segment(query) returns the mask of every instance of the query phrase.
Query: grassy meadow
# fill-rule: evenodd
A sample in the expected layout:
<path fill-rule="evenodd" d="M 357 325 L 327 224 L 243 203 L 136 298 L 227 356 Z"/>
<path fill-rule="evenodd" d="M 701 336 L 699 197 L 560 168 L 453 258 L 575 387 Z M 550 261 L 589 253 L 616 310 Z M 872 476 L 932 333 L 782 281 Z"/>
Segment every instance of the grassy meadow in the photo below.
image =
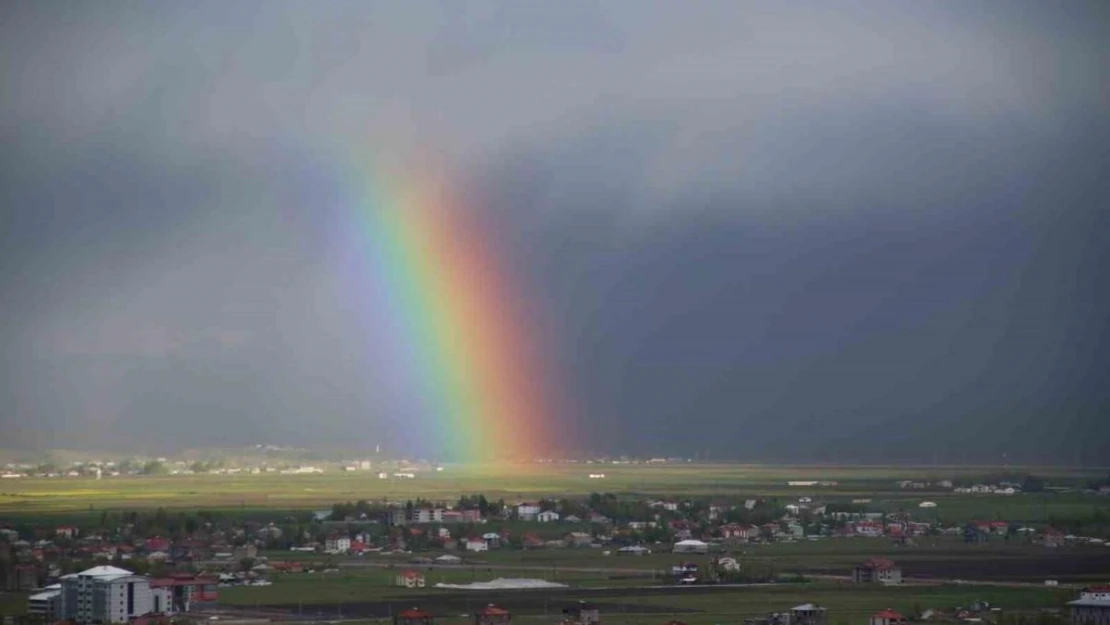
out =
<path fill-rule="evenodd" d="M 93 512 L 105 509 L 148 509 L 152 508 L 301 510 L 327 507 L 338 501 L 423 499 L 450 501 L 462 494 L 484 493 L 488 498 L 509 500 L 585 495 L 591 492 L 610 492 L 628 496 L 776 497 L 817 496 L 827 499 L 871 498 L 876 509 L 917 509 L 917 504 L 926 499 L 939 503 L 932 515 L 966 518 L 1003 518 L 1036 523 L 1052 517 L 1071 518 L 1088 516 L 1107 502 L 1080 495 L 1059 493 L 1009 496 L 956 494 L 937 491 L 909 491 L 898 488 L 896 480 L 974 479 L 1000 471 L 985 467 L 778 466 L 719 464 L 603 465 L 555 464 L 499 466 L 447 466 L 443 472 L 419 472 L 415 479 L 378 479 L 375 472 L 336 472 L 300 475 L 262 474 L 110 477 L 99 480 L 84 478 L 25 478 L 0 481 L 0 520 L 10 515 Z M 1075 482 L 1106 475 L 1104 470 L 1076 471 L 1048 468 L 1028 469 L 1045 478 Z M 837 481 L 837 486 L 789 487 L 789 480 Z M 588 479 L 588 473 L 605 472 L 605 479 Z"/>
<path fill-rule="evenodd" d="M 691 625 L 734 622 L 810 602 L 829 608 L 830 622 L 860 622 L 875 611 L 889 607 L 910 614 L 929 608 L 950 610 L 982 599 L 1010 611 L 1058 608 L 1075 594 L 1067 589 L 938 584 L 929 586 L 878 587 L 825 582 L 734 588 L 620 587 L 616 584 L 604 587 L 579 586 L 576 590 L 533 591 L 463 592 L 440 589 L 404 589 L 390 586 L 382 571 L 371 574 L 346 574 L 327 580 L 277 580 L 273 586 L 221 589 L 221 603 L 246 609 L 284 608 L 292 612 L 318 616 L 372 617 L 416 605 L 446 617 L 458 617 L 492 600 L 511 610 L 518 619 L 554 618 L 563 607 L 584 599 L 600 605 L 606 623 L 661 623 L 674 617 Z"/>

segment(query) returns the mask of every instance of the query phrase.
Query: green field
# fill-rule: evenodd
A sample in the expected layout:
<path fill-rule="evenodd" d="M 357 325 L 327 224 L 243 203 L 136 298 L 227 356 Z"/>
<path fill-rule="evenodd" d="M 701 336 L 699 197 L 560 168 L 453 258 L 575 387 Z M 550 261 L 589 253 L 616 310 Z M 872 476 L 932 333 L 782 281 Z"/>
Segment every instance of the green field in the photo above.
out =
<path fill-rule="evenodd" d="M 926 580 L 983 579 L 1013 582 L 1040 583 L 1049 578 L 1070 582 L 1104 581 L 1110 568 L 1110 547 L 1080 546 L 1051 549 L 1024 541 L 995 541 L 984 544 L 966 544 L 959 537 L 922 537 L 913 545 L 901 546 L 885 539 L 837 538 L 791 543 L 747 544 L 724 553 L 761 571 L 771 571 L 781 576 L 804 575 L 850 575 L 853 566 L 872 557 L 886 557 L 897 561 L 907 577 Z M 668 545 L 661 545 L 658 552 L 642 556 L 620 555 L 603 549 L 495 550 L 478 554 L 464 554 L 464 563 L 457 572 L 495 577 L 534 577 L 558 581 L 561 576 L 571 576 L 575 585 L 594 586 L 610 585 L 614 579 L 640 578 L 637 584 L 665 578 L 672 565 L 687 562 L 706 564 L 710 557 L 671 553 Z M 413 559 L 431 553 L 378 555 L 329 559 L 335 564 L 359 567 L 369 564 L 420 569 Z M 288 560 L 300 555 L 286 552 L 266 552 L 271 560 Z M 445 571 L 436 569 L 428 572 L 430 578 Z M 319 555 L 305 554 L 308 559 L 321 560 Z"/>
<path fill-rule="evenodd" d="M 776 466 L 723 464 L 611 465 L 558 464 L 554 465 L 480 466 L 449 466 L 442 472 L 421 472 L 415 479 L 379 480 L 374 473 L 330 473 L 311 475 L 211 475 L 118 477 L 99 480 L 80 478 L 26 478 L 0 482 L 0 520 L 10 515 L 88 512 L 109 509 L 178 508 L 300 510 L 330 506 L 334 502 L 363 499 L 401 501 L 418 498 L 449 501 L 462 494 L 483 493 L 490 498 L 518 499 L 585 495 L 595 491 L 631 496 L 693 496 L 726 498 L 815 496 L 827 500 L 874 499 L 874 509 L 913 510 L 925 498 L 939 503 L 933 514 L 940 518 L 1001 518 L 1032 523 L 1053 518 L 1086 518 L 1107 507 L 1107 499 L 1056 493 L 1012 496 L 962 495 L 939 491 L 909 491 L 898 488 L 896 480 L 976 479 L 1000 471 L 985 467 L 866 467 Z M 1028 468 L 1041 477 L 1064 484 L 1082 484 L 1085 480 L 1107 475 L 1105 470 L 1069 470 L 1054 468 Z M 837 480 L 838 486 L 789 487 L 787 480 Z M 605 480 L 591 480 L 586 476 L 592 472 L 605 472 Z"/>
<path fill-rule="evenodd" d="M 387 605 L 393 610 L 416 605 L 442 616 L 459 616 L 493 599 L 512 610 L 517 617 L 553 617 L 566 605 L 585 599 L 600 605 L 605 622 L 630 623 L 660 623 L 675 617 L 691 625 L 734 622 L 810 602 L 828 607 L 831 622 L 859 622 L 878 609 L 891 608 L 910 614 L 929 608 L 950 610 L 982 599 L 1011 612 L 1059 607 L 1074 596 L 1074 591 L 1053 588 L 943 585 L 927 586 L 877 587 L 825 582 L 739 588 L 718 588 L 696 593 L 682 588 L 663 589 L 633 588 L 568 591 L 475 593 L 433 589 L 406 589 L 390 587 L 386 572 L 378 571 L 372 574 L 344 572 L 329 579 L 278 579 L 273 586 L 221 589 L 221 603 L 248 609 L 284 607 L 294 614 L 365 617 Z M 428 577 L 429 584 L 438 578 Z"/>

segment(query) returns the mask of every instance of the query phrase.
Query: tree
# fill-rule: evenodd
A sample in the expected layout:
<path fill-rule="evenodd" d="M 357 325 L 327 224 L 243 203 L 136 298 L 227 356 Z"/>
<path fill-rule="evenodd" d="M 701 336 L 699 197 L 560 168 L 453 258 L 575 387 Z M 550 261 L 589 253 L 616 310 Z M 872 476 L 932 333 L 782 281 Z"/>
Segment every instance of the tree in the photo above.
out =
<path fill-rule="evenodd" d="M 168 518 L 165 508 L 161 507 L 158 507 L 155 512 L 152 522 L 154 527 L 161 530 L 167 528 Z"/>
<path fill-rule="evenodd" d="M 244 557 L 239 562 L 241 570 L 248 572 L 252 569 L 255 563 L 255 559 L 248 557 Z"/>
<path fill-rule="evenodd" d="M 148 574 L 151 570 L 153 568 L 148 560 L 144 558 L 134 558 L 128 563 L 127 568 L 139 575 L 143 575 Z M 119 566 L 122 568 L 122 558 Z"/>
<path fill-rule="evenodd" d="M 144 464 L 141 469 L 141 473 L 145 475 L 161 475 L 167 473 L 167 469 L 163 463 L 156 460 L 152 460 Z"/>
<path fill-rule="evenodd" d="M 1033 475 L 1029 474 L 1024 477 L 1021 484 L 1021 490 L 1028 493 L 1037 492 L 1042 492 L 1044 489 L 1044 481 Z"/>

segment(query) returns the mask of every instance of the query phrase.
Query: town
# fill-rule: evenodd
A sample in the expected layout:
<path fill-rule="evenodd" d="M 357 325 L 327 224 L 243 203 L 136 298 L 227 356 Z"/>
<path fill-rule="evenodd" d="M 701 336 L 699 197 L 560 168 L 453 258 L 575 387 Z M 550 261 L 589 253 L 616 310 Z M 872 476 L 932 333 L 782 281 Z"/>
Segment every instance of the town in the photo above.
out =
<path fill-rule="evenodd" d="M 315 578 L 338 598 L 327 606 L 364 618 L 416 618 L 393 609 L 419 599 L 422 619 L 450 616 L 434 610 L 458 592 L 499 602 L 473 618 L 533 613 L 536 595 L 549 595 L 550 601 L 591 600 L 603 611 L 610 597 L 677 592 L 686 587 L 716 594 L 688 596 L 728 603 L 725 597 L 786 589 L 802 598 L 836 592 L 870 596 L 857 590 L 875 586 L 908 598 L 932 588 L 958 588 L 967 605 L 926 604 L 929 594 L 913 599 L 913 610 L 876 603 L 869 625 L 911 622 L 1040 622 L 1105 623 L 1110 607 L 1106 588 L 1094 583 L 1110 569 L 1104 485 L 1095 481 L 1079 491 L 1094 507 L 1093 523 L 995 518 L 961 518 L 943 510 L 965 490 L 980 495 L 1067 491 L 1030 474 L 993 482 L 891 480 L 887 492 L 946 490 L 946 498 L 900 498 L 897 511 L 882 505 L 882 495 L 848 496 L 834 480 L 786 480 L 775 496 L 633 496 L 610 493 L 511 500 L 472 493 L 450 501 L 377 499 L 335 503 L 326 509 L 282 512 L 266 510 L 102 510 L 97 514 L 73 515 L 74 522 L 50 526 L 28 521 L 0 526 L 0 574 L 7 597 L 22 597 L 20 605 L 6 604 L 14 622 L 143 623 L 176 619 L 249 618 L 321 608 L 319 592 L 300 595 L 294 611 L 287 601 Z M 731 613 L 748 624 L 825 624 L 827 608 L 813 600 L 768 615 Z M 984 599 L 998 589 L 1026 594 L 1011 606 Z M 1045 592 L 1061 599 L 1035 607 L 1027 603 Z M 984 557 L 1005 559 L 1009 567 L 982 567 Z"/>

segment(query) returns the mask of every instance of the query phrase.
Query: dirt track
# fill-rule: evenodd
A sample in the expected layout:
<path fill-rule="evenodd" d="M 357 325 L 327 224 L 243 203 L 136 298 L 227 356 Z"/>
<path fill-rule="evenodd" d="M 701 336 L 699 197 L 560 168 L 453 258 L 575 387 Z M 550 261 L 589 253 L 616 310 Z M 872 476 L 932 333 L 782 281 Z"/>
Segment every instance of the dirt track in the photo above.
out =
<path fill-rule="evenodd" d="M 633 593 L 638 597 L 712 593 L 743 586 L 761 586 L 755 585 L 618 588 L 578 588 L 530 590 L 464 591 L 446 594 L 441 592 L 417 594 L 401 599 L 359 603 L 344 603 L 341 609 L 335 605 L 306 605 L 300 613 L 296 606 L 260 606 L 255 609 L 243 609 L 244 614 L 251 611 L 284 612 L 292 617 L 300 615 L 327 618 L 387 618 L 397 611 L 417 605 L 435 604 L 437 615 L 468 614 L 475 608 L 493 603 L 515 612 L 560 614 L 563 608 L 583 600 L 604 601 L 606 611 L 612 613 L 628 612 L 663 614 L 693 613 L 697 610 L 667 606 L 646 606 L 640 603 L 610 602 L 605 598 L 624 598 Z"/>
<path fill-rule="evenodd" d="M 999 557 L 995 556 L 971 557 L 966 553 L 940 559 L 914 559 L 900 560 L 904 577 L 908 579 L 939 580 L 961 580 L 1015 582 L 1022 581 L 1039 583 L 1046 579 L 1057 579 L 1063 582 L 1070 578 L 1098 576 L 1110 574 L 1110 548 L 1103 551 L 1067 552 L 1056 552 L 1046 551 L 1042 554 L 1023 554 L 1019 556 Z M 798 569 L 806 573 L 833 574 L 851 574 L 843 568 L 816 566 L 805 566 Z"/>
<path fill-rule="evenodd" d="M 904 577 L 940 581 L 962 580 L 1016 582 L 1041 582 L 1046 579 L 1058 579 L 1062 582 L 1075 577 L 1089 577 L 1110 574 L 1110 548 L 1102 549 L 1064 550 L 1048 550 L 1006 554 L 994 552 L 974 555 L 964 550 L 947 553 L 932 553 L 929 558 L 908 557 L 897 560 L 902 567 Z M 614 567 L 560 566 L 559 570 L 568 572 L 599 573 L 614 575 L 650 575 L 649 571 L 642 569 Z M 851 570 L 841 566 L 803 565 L 789 568 L 782 572 L 796 572 L 832 575 L 851 575 Z M 551 566 L 504 565 L 499 563 L 495 569 L 502 571 L 551 571 Z M 388 567 L 392 564 L 371 562 L 344 562 L 341 567 Z M 459 565 L 424 564 L 420 568 L 462 569 Z"/>

